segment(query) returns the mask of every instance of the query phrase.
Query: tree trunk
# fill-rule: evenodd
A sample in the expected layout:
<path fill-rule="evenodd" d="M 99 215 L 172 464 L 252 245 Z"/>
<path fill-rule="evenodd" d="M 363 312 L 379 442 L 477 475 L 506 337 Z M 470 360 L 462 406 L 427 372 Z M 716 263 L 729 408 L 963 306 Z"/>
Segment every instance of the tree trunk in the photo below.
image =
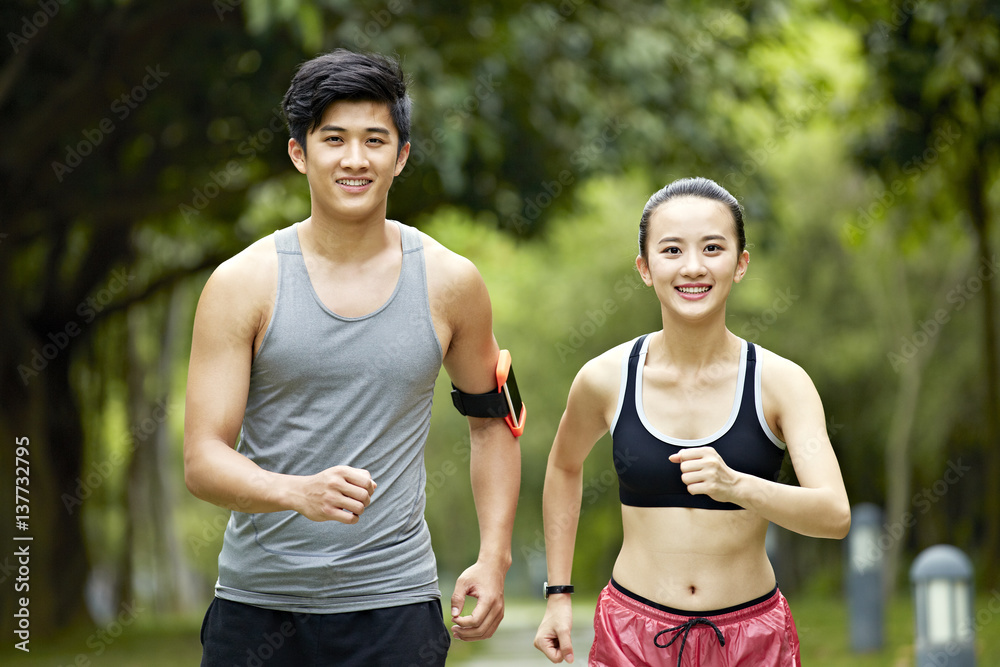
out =
<path fill-rule="evenodd" d="M 173 412 L 170 391 L 174 341 L 185 300 L 180 291 L 174 289 L 167 307 L 161 307 L 162 298 L 147 306 L 133 306 L 128 313 L 128 347 L 129 427 L 135 438 L 128 483 L 128 519 L 136 539 L 129 556 L 135 594 L 148 595 L 152 609 L 158 612 L 177 612 L 188 608 L 192 598 L 191 580 L 174 528 L 175 487 L 180 483 L 171 476 L 168 417 Z M 142 355 L 142 343 L 156 338 L 154 356 Z M 121 599 L 123 604 L 135 598 Z M 144 576 L 145 582 L 135 578 Z"/>
<path fill-rule="evenodd" d="M 69 382 L 70 353 L 68 349 L 59 350 L 40 336 L 18 336 L 17 322 L 6 333 L 2 356 L 3 419 L 0 423 L 0 469 L 3 473 L 0 485 L 9 513 L 0 520 L 0 542 L 8 546 L 0 556 L 0 577 L 11 594 L 2 596 L 0 630 L 5 637 L 13 637 L 15 607 L 22 597 L 29 601 L 31 639 L 40 639 L 87 617 L 85 587 L 89 566 L 82 528 L 79 499 L 88 493 L 86 481 L 81 479 L 83 439 L 79 412 Z M 12 513 L 15 494 L 15 444 L 22 438 L 28 438 L 28 478 L 27 493 L 29 512 L 25 530 L 16 523 Z M 45 367 L 24 381 L 16 368 L 30 363 L 33 353 L 45 349 Z M 29 556 L 25 571 L 9 545 L 28 546 Z M 14 542 L 15 537 L 31 537 L 30 541 Z"/>
<path fill-rule="evenodd" d="M 920 413 L 920 394 L 926 369 L 940 336 L 928 335 L 925 343 L 904 358 L 900 357 L 895 361 L 899 384 L 885 445 L 886 501 L 882 539 L 888 545 L 885 549 L 883 596 L 886 600 L 895 593 L 905 539 L 911 523 L 908 519 L 912 514 L 911 503 L 913 432 L 916 421 Z M 894 305 L 876 307 L 889 319 L 888 330 L 893 332 L 891 341 L 912 340 L 916 325 L 910 304 L 907 278 L 902 264 L 897 260 L 895 267 L 896 278 L 892 289 L 893 299 L 882 302 Z M 943 289 L 931 302 L 930 312 L 936 312 L 947 297 Z M 946 288 L 953 283 L 953 272 L 949 271 L 943 282 Z"/>
<path fill-rule="evenodd" d="M 885 526 L 882 534 L 888 541 L 888 547 L 885 551 L 883 593 L 883 599 L 888 599 L 895 593 L 904 538 L 907 530 L 903 517 L 908 512 L 912 476 L 911 445 L 912 432 L 917 413 L 922 376 L 922 364 L 916 357 L 902 367 L 899 372 L 900 381 L 885 447 L 886 487 L 886 505 L 884 517 Z"/>
<path fill-rule="evenodd" d="M 986 437 L 983 443 L 986 475 L 986 486 L 984 497 L 992 500 L 984 504 L 985 531 L 982 548 L 985 584 L 989 587 L 995 586 L 1000 579 L 1000 504 L 995 499 L 1000 498 L 1000 365 L 998 361 L 998 339 L 1000 332 L 995 305 L 995 292 L 993 281 L 995 269 L 991 269 L 991 273 L 985 278 L 980 276 L 982 284 L 984 357 L 987 390 L 986 405 Z M 978 263 L 975 270 L 996 260 L 992 243 L 987 200 L 986 186 L 983 181 L 981 166 L 977 165 L 967 171 L 966 186 L 968 207 L 976 239 Z M 985 147 L 981 142 L 976 152 L 985 158 Z"/>

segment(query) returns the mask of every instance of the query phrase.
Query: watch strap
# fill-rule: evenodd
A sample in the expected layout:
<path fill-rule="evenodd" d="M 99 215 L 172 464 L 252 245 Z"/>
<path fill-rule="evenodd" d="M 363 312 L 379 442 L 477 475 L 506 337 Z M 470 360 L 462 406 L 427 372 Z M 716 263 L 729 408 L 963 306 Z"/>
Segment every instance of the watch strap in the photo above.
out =
<path fill-rule="evenodd" d="M 574 585 L 554 585 L 550 586 L 546 581 L 543 586 L 543 592 L 546 599 L 551 595 L 556 594 L 572 594 L 574 591 Z"/>

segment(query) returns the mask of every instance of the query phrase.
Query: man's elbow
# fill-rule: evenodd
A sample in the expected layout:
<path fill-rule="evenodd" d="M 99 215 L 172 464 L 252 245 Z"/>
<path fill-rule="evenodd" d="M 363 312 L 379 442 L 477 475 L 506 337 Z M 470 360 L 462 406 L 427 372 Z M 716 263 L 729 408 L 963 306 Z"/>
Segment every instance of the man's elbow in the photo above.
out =
<path fill-rule="evenodd" d="M 184 463 L 184 482 L 189 492 L 196 497 L 203 500 L 205 499 L 203 478 L 200 472 L 200 467 L 196 456 L 185 448 Z"/>

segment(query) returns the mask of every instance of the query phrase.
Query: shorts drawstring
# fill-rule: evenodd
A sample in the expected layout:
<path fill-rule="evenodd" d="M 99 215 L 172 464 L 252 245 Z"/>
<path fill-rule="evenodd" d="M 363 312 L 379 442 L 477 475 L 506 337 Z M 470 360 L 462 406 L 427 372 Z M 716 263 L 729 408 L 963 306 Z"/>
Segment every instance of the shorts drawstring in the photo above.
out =
<path fill-rule="evenodd" d="M 721 648 L 726 643 L 723 635 L 717 626 L 711 621 L 706 618 L 700 617 L 694 617 L 683 624 L 678 626 L 662 630 L 655 635 L 653 641 L 654 645 L 659 648 L 666 648 L 672 645 L 680 635 L 682 637 L 682 641 L 678 655 L 677 667 L 681 667 L 681 661 L 688 634 L 694 626 L 700 624 L 710 626 L 715 632 Z M 667 644 L 660 644 L 658 640 L 660 636 L 669 632 L 675 632 L 673 637 Z"/>

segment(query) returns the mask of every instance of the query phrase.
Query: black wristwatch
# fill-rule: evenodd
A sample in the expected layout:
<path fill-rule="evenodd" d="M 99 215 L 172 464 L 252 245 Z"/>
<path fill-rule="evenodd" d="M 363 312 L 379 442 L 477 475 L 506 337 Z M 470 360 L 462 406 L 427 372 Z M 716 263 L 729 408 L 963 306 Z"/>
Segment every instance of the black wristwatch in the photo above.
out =
<path fill-rule="evenodd" d="M 574 591 L 574 585 L 564 585 L 550 586 L 546 580 L 543 585 L 543 595 L 546 600 L 551 594 L 572 594 Z"/>

